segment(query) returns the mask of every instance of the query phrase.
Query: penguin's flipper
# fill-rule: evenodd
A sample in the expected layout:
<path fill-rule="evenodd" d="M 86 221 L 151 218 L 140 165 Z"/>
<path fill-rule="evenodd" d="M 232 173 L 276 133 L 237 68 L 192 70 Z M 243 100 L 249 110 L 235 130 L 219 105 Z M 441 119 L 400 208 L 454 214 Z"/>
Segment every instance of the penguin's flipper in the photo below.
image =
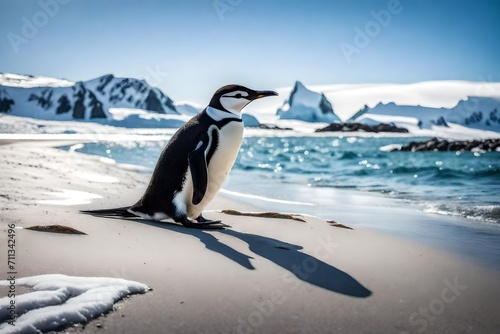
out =
<path fill-rule="evenodd" d="M 207 189 L 208 181 L 208 170 L 205 152 L 207 148 L 209 143 L 209 139 L 206 133 L 202 135 L 197 146 L 188 156 L 188 160 L 192 179 L 193 183 L 193 192 L 192 203 L 195 205 L 199 204 L 202 200 L 204 196 Z"/>
<path fill-rule="evenodd" d="M 138 216 L 134 214 L 129 211 L 130 207 L 122 207 L 118 208 L 107 209 L 93 210 L 80 210 L 80 213 L 87 214 L 100 217 L 108 217 L 129 218 L 136 217 Z"/>

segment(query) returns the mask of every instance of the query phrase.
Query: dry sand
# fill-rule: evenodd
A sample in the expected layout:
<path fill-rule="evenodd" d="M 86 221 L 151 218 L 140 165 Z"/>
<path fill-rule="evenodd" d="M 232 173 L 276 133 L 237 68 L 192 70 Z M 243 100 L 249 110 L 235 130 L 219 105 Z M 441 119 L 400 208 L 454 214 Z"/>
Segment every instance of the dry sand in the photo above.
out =
<path fill-rule="evenodd" d="M 130 204 L 137 200 L 148 182 L 149 174 L 125 170 L 95 157 L 27 143 L 0 145 L 0 216 L 0 272 L 6 272 L 7 224 L 14 223 L 19 227 L 38 225 L 65 225 L 88 235 L 73 235 L 16 229 L 16 261 L 18 277 L 45 274 L 118 277 L 145 283 L 154 290 L 144 295 L 138 295 L 117 304 L 114 311 L 84 326 L 73 327 L 69 331 L 121 333 L 428 333 L 496 333 L 500 327 L 498 312 L 500 301 L 500 273 L 474 264 L 452 255 L 408 241 L 358 228 L 352 230 L 335 227 L 320 219 L 306 217 L 306 221 L 227 215 L 218 210 L 263 211 L 227 197 L 218 196 L 210 206 L 206 218 L 222 220 L 233 228 L 217 231 L 190 230 L 178 225 L 137 220 L 104 219 L 78 214 L 79 209 L 103 208 Z M 48 200 L 65 200 L 66 206 Z M 80 196 L 79 201 L 66 198 Z"/>

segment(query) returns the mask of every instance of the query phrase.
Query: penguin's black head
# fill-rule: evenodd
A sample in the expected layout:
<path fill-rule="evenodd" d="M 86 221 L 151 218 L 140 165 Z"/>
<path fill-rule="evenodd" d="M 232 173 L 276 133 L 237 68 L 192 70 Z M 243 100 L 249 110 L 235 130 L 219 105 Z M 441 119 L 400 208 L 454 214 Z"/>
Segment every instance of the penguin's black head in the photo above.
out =
<path fill-rule="evenodd" d="M 240 85 L 231 84 L 233 85 L 227 85 L 222 87 L 215 92 L 209 104 L 210 107 L 239 115 L 244 107 L 254 100 L 269 96 L 277 96 L 278 93 L 271 91 L 256 91 Z"/>

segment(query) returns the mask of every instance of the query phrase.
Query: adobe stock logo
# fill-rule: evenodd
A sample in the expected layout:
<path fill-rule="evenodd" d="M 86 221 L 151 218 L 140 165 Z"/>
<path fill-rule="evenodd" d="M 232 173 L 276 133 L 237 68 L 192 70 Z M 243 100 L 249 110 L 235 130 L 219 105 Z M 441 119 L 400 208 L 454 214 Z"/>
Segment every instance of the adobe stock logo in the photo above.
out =
<path fill-rule="evenodd" d="M 21 19 L 22 24 L 21 25 L 20 34 L 9 32 L 7 36 L 13 49 L 16 54 L 20 52 L 20 45 L 29 43 L 29 41 L 35 38 L 38 34 L 40 29 L 47 25 L 51 18 L 53 18 L 59 13 L 60 5 L 64 5 L 70 2 L 72 0 L 41 0 L 37 3 L 41 9 L 37 11 L 29 18 L 24 15 Z"/>
<path fill-rule="evenodd" d="M 230 12 L 243 3 L 244 0 L 213 0 L 212 4 L 221 22 L 224 21 L 225 16 L 226 12 Z"/>
<path fill-rule="evenodd" d="M 369 46 L 373 39 L 380 35 L 383 29 L 388 27 L 392 20 L 393 16 L 400 14 L 403 10 L 400 0 L 390 0 L 387 4 L 387 8 L 379 10 L 380 11 L 371 10 L 370 14 L 373 20 L 368 21 L 361 29 L 358 25 L 354 27 L 354 35 L 352 44 L 344 42 L 340 43 L 339 46 L 345 59 L 349 63 L 351 62 L 354 55 L 361 53 L 361 51 Z"/>
<path fill-rule="evenodd" d="M 144 78 L 148 83 L 149 84 L 153 86 L 158 86 L 165 81 L 165 80 L 168 76 L 169 73 L 167 72 L 162 71 L 159 64 L 156 64 L 155 67 L 147 66 L 145 69 L 147 73 L 144 77 Z"/>
<path fill-rule="evenodd" d="M 455 277 L 452 283 L 447 278 L 443 282 L 445 286 L 441 291 L 439 296 L 430 301 L 427 307 L 419 307 L 418 312 L 413 312 L 409 317 L 408 321 L 410 326 L 414 327 L 418 333 L 423 333 L 434 320 L 445 311 L 446 307 L 456 301 L 463 291 L 467 289 L 467 285 L 460 284 L 457 277 Z M 409 331 L 403 331 L 399 334 L 409 334 Z"/>

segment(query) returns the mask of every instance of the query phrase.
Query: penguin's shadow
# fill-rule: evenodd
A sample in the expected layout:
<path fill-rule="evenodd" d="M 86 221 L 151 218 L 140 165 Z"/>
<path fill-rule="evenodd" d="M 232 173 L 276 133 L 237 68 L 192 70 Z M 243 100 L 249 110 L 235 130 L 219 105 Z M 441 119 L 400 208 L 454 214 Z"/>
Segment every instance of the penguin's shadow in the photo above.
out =
<path fill-rule="evenodd" d="M 254 258 L 246 255 L 219 241 L 213 234 L 220 233 L 234 237 L 248 244 L 250 251 L 272 262 L 288 271 L 282 276 L 283 282 L 293 288 L 293 280 L 289 281 L 291 276 L 321 288 L 353 297 L 367 298 L 373 293 L 347 273 L 313 256 L 300 251 L 303 247 L 267 237 L 236 231 L 231 229 L 213 230 L 209 233 L 205 230 L 189 229 L 174 223 L 166 222 L 159 222 L 137 219 L 130 219 L 137 222 L 192 236 L 197 238 L 204 244 L 207 249 L 220 254 L 242 266 L 250 270 L 256 270 L 249 260 Z"/>

